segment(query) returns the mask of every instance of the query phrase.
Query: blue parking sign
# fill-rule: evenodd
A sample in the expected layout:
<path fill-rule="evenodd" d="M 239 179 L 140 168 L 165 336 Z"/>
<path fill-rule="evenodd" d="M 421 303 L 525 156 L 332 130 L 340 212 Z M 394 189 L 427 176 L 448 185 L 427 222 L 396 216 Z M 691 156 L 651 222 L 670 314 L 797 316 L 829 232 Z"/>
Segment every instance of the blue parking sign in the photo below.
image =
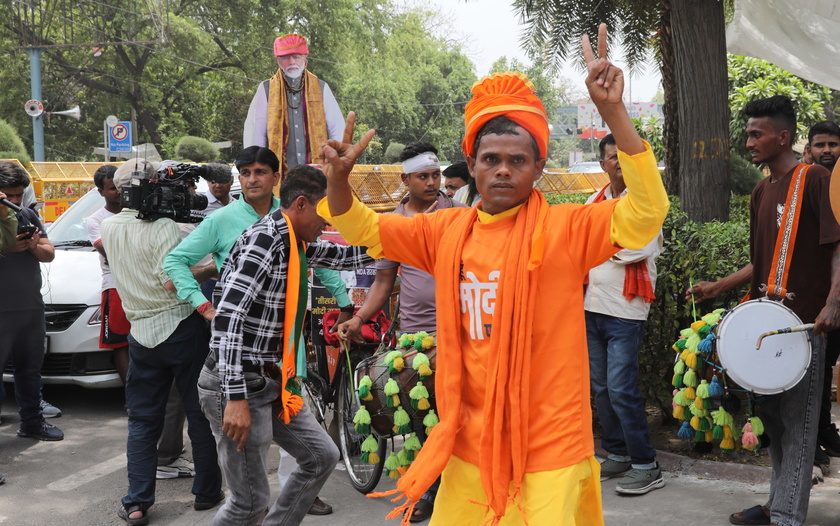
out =
<path fill-rule="evenodd" d="M 109 153 L 131 153 L 132 149 L 131 132 L 131 121 L 119 121 L 115 126 L 109 127 Z"/>

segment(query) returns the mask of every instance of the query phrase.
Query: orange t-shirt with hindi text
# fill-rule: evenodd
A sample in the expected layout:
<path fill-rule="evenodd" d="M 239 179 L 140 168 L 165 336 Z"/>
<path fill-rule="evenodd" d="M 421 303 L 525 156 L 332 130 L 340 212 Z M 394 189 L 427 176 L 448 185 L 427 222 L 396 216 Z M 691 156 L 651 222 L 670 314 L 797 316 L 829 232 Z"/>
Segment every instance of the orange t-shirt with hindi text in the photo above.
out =
<path fill-rule="evenodd" d="M 590 268 L 606 260 L 618 250 L 610 241 L 611 216 L 618 199 L 587 206 L 570 204 L 551 206 L 546 220 L 545 253 L 538 272 L 533 334 L 531 375 L 523 386 L 530 390 L 530 407 L 518 407 L 516 394 L 509 394 L 513 410 L 529 411 L 529 442 L 525 472 L 534 472 L 558 469 L 574 465 L 594 454 L 589 395 L 589 371 L 583 305 L 583 281 Z M 479 465 L 479 449 L 485 424 L 483 412 L 488 371 L 484 364 L 490 363 L 493 309 L 497 300 L 505 291 L 500 289 L 503 255 L 515 221 L 515 214 L 499 219 L 482 213 L 483 219 L 475 222 L 469 232 L 461 255 L 458 298 L 459 312 L 439 312 L 438 319 L 456 317 L 461 335 L 464 371 L 462 388 L 461 425 L 456 437 L 454 454 L 468 462 Z M 444 232 L 460 213 L 468 213 L 468 209 L 451 209 L 412 218 L 380 216 L 379 225 L 385 256 L 433 273 L 454 267 L 450 262 L 438 262 L 438 247 Z M 438 289 L 436 295 L 452 293 Z"/>

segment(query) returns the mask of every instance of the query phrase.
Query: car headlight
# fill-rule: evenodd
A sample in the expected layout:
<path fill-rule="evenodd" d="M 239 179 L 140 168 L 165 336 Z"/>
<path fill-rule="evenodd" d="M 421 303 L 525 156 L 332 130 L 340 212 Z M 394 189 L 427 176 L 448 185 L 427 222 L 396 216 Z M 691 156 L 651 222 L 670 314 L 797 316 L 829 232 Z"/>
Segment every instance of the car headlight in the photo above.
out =
<path fill-rule="evenodd" d="M 101 311 L 101 306 L 99 306 L 94 312 L 89 319 L 87 323 L 89 325 L 97 325 L 101 324 L 102 320 Z"/>

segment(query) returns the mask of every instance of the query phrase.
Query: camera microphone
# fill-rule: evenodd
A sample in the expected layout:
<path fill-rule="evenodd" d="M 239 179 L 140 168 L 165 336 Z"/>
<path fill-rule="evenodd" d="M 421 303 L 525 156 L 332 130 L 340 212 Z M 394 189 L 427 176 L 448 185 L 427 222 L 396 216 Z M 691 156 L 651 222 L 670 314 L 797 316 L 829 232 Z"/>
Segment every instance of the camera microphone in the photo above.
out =
<path fill-rule="evenodd" d="M 211 183 L 220 184 L 229 184 L 232 180 L 232 172 L 229 165 L 220 163 L 209 163 L 201 167 L 200 175 L 206 180 Z"/>
<path fill-rule="evenodd" d="M 21 207 L 3 198 L 0 198 L 0 204 L 1 204 L 11 209 L 16 212 L 21 212 Z"/>

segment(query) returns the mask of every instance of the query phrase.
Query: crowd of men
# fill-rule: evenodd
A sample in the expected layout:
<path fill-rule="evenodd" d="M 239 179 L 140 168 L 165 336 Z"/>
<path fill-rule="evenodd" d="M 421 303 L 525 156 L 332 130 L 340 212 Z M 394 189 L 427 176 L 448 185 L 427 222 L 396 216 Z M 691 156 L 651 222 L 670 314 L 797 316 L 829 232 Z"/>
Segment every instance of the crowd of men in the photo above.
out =
<path fill-rule="evenodd" d="M 432 526 L 494 524 L 603 524 L 600 480 L 618 476 L 617 493 L 639 496 L 666 485 L 649 436 L 644 401 L 638 388 L 638 356 L 654 290 L 668 200 L 650 146 L 638 136 L 623 103 L 623 72 L 607 60 L 606 27 L 600 26 L 596 56 L 586 36 L 583 41 L 589 94 L 612 133 L 600 142 L 601 165 L 611 181 L 582 205 L 550 206 L 534 185 L 545 167 L 549 134 L 547 114 L 530 81 L 519 73 L 496 74 L 477 82 L 465 110 L 464 161 L 442 171 L 434 145 L 420 141 L 409 144 L 400 155 L 407 194 L 392 214 L 376 214 L 354 198 L 348 179 L 355 162 L 375 134 L 372 130 L 353 144 L 354 112 L 344 120 L 329 86 L 307 70 L 308 41 L 295 33 L 275 40 L 278 74 L 260 85 L 249 109 L 244 148 L 235 159 L 243 195 L 233 200 L 228 181 L 211 184 L 212 212 L 186 234 L 172 218 L 145 219 L 120 200 L 120 190 L 134 178 L 154 178 L 160 166 L 137 159 L 98 171 L 94 180 L 106 204 L 88 218 L 87 228 L 103 270 L 101 347 L 113 349 L 118 370 L 126 385 L 128 486 L 116 513 L 131 526 L 148 524 L 158 477 L 193 475 L 194 509 L 207 511 L 222 503 L 211 524 L 299 524 L 307 513 L 333 512 L 317 495 L 338 461 L 338 450 L 303 401 L 299 377 L 306 366 L 303 345 L 310 267 L 335 296 L 342 312 L 335 329 L 344 341 L 359 341 L 361 325 L 385 304 L 400 273 L 400 331 L 434 333 L 437 339 L 436 398 L 441 420 L 392 492 L 404 498 L 393 514 L 408 522 L 431 521 Z M 812 361 L 802 383 L 761 403 L 773 469 L 768 502 L 728 516 L 732 524 L 802 525 L 806 518 L 812 466 L 840 453 L 840 436 L 830 418 L 830 372 L 840 353 L 840 275 L 832 261 L 840 256 L 840 228 L 829 205 L 828 180 L 840 153 L 840 126 L 826 121 L 811 128 L 807 150 L 815 165 L 800 164 L 793 153 L 796 119 L 790 99 L 780 95 L 748 104 L 747 149 L 771 172 L 753 191 L 751 202 L 751 260 L 734 275 L 692 286 L 687 293 L 697 302 L 749 283 L 751 296 L 781 300 L 806 323 L 812 323 Z M 59 441 L 64 434 L 45 420 L 39 405 L 44 326 L 39 263 L 52 261 L 54 251 L 36 215 L 13 212 L 0 202 L 0 277 L 26 305 L 0 304 L 0 365 L 12 358 L 22 437 Z M 355 310 L 336 271 L 370 266 L 376 258 L 376 277 L 365 302 Z M 792 229 L 797 240 L 780 289 L 771 288 L 780 231 L 791 206 L 799 206 Z M 294 460 L 277 497 L 272 503 L 266 469 L 272 441 Z M 19 202 L 29 178 L 13 164 L 0 163 L 0 198 Z M 181 437 L 186 419 L 193 462 L 179 465 L 167 435 Z M 598 413 L 607 459 L 595 460 L 590 393 Z M 350 245 L 319 240 L 328 220 Z M 557 334 L 566 342 L 558 353 Z"/>

